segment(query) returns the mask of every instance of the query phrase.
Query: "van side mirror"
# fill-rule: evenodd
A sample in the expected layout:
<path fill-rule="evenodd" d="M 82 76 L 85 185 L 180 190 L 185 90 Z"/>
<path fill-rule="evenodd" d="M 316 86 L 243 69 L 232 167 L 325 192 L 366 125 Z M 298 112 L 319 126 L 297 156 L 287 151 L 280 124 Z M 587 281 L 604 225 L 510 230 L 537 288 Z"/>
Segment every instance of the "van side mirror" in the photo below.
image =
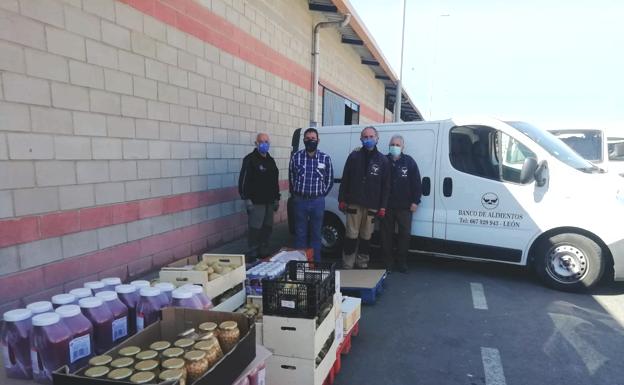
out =
<path fill-rule="evenodd" d="M 520 175 L 520 183 L 525 184 L 529 183 L 533 181 L 535 176 L 535 171 L 537 170 L 538 164 L 537 159 L 532 157 L 528 157 L 524 160 Z"/>
<path fill-rule="evenodd" d="M 548 164 L 546 160 L 542 160 L 544 161 L 539 162 L 534 174 L 535 179 L 537 187 L 543 187 L 547 182 L 547 178 Z"/>

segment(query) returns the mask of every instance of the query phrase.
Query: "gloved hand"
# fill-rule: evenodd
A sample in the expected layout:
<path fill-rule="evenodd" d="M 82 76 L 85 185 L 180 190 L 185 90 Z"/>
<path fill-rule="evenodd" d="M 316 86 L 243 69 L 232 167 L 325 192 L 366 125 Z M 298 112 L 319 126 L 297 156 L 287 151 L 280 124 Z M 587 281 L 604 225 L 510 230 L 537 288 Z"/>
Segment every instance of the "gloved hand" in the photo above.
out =
<path fill-rule="evenodd" d="M 380 208 L 377 212 L 377 216 L 380 218 L 384 218 L 386 213 L 386 209 L 384 208 Z"/>
<path fill-rule="evenodd" d="M 339 202 L 339 210 L 343 212 L 345 212 L 347 208 L 347 203 L 345 202 Z"/>
<path fill-rule="evenodd" d="M 253 203 L 250 199 L 246 199 L 248 200 L 245 200 L 246 210 L 248 214 L 250 213 L 253 207 Z"/>
<path fill-rule="evenodd" d="M 278 200 L 273 203 L 274 207 L 273 206 L 273 211 L 276 212 L 279 210 L 280 205 L 280 201 Z"/>

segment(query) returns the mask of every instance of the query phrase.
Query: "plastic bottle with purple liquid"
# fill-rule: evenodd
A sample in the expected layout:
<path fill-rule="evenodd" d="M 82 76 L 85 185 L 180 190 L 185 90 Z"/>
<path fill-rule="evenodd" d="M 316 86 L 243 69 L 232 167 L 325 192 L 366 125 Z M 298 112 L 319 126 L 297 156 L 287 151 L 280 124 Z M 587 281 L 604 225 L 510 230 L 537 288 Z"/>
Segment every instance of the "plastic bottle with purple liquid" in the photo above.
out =
<path fill-rule="evenodd" d="M 96 297 L 102 299 L 112 312 L 114 317 L 112 325 L 113 342 L 118 343 L 118 341 L 125 339 L 128 335 L 128 308 L 118 297 L 117 293 L 114 291 L 103 291 L 95 294 Z"/>
<path fill-rule="evenodd" d="M 140 299 L 136 309 L 137 316 L 136 318 L 137 332 L 142 330 L 146 327 L 156 322 L 160 319 L 160 312 L 162 304 L 160 296 L 161 293 L 159 289 L 152 287 L 145 287 L 140 290 Z"/>
<path fill-rule="evenodd" d="M 79 300 L 79 305 L 83 314 L 89 319 L 93 326 L 94 336 L 94 345 L 96 354 L 101 354 L 109 350 L 114 345 L 113 338 L 112 324 L 114 317 L 112 312 L 109 308 L 100 298 L 94 297 L 87 297 Z"/>
<path fill-rule="evenodd" d="M 203 310 L 203 304 L 194 295 L 191 291 L 185 288 L 179 288 L 174 290 L 172 294 L 172 306 L 186 308 Z"/>
<path fill-rule="evenodd" d="M 159 282 L 154 285 L 154 287 L 158 288 L 161 292 L 161 297 L 163 300 L 163 308 L 171 306 L 172 302 L 172 293 L 175 289 L 175 287 L 172 283 L 166 282 Z"/>
<path fill-rule="evenodd" d="M 37 301 L 39 302 L 34 302 L 27 305 L 26 308 L 32 312 L 33 316 L 39 314 L 53 311 L 53 307 L 51 302 L 47 301 Z"/>
<path fill-rule="evenodd" d="M 69 363 L 69 345 L 71 338 L 71 332 L 63 322 L 58 314 L 51 312 L 47 312 L 33 316 L 32 321 L 33 328 L 30 341 L 32 370 L 34 380 L 40 383 L 47 384 L 52 384 L 52 373 L 59 368 Z"/>
<path fill-rule="evenodd" d="M 79 305 L 62 305 L 54 311 L 60 316 L 63 323 L 67 326 L 71 333 L 71 339 L 69 343 L 69 367 L 71 372 L 74 372 L 87 364 L 89 359 L 94 355 L 94 347 L 93 328 L 92 324 L 82 313 Z"/>
<path fill-rule="evenodd" d="M 2 347 L 2 353 L 6 377 L 20 379 L 32 379 L 32 372 L 30 352 L 30 337 L 32 330 L 32 312 L 27 309 L 15 309 L 10 311 L 5 312 L 3 316 L 4 323 L 0 335 L 0 343 Z"/>
<path fill-rule="evenodd" d="M 128 284 L 123 284 L 115 287 L 115 290 L 118 294 L 120 300 L 127 306 L 128 310 L 128 321 L 129 335 L 134 335 L 136 332 L 136 308 L 140 299 L 139 290 L 135 286 Z"/>
<path fill-rule="evenodd" d="M 77 304 L 78 299 L 72 294 L 66 293 L 62 293 L 64 294 L 58 294 L 53 296 L 51 299 L 52 304 L 54 309 L 58 308 L 58 307 L 66 305 Z"/>
<path fill-rule="evenodd" d="M 214 307 L 210 298 L 206 295 L 202 286 L 190 284 L 187 284 L 180 287 L 188 290 L 192 292 L 196 298 L 200 301 L 204 310 L 209 310 Z"/>
<path fill-rule="evenodd" d="M 118 277 L 107 277 L 100 280 L 105 286 L 107 288 L 104 290 L 109 290 L 114 291 L 116 286 L 122 284 L 121 279 Z"/>

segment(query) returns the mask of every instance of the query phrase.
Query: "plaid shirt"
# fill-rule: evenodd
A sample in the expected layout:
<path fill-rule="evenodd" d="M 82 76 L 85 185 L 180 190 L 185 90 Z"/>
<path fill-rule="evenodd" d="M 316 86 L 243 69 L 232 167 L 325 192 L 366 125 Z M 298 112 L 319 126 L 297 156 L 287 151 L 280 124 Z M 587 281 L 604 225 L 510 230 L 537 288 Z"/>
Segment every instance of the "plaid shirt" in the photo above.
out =
<path fill-rule="evenodd" d="M 295 152 L 291 159 L 289 167 L 289 182 L 290 192 L 295 195 L 310 198 L 322 197 L 327 195 L 333 186 L 333 168 L 331 162 L 331 158 L 326 154 L 317 150 L 314 157 L 310 157 L 305 149 Z"/>

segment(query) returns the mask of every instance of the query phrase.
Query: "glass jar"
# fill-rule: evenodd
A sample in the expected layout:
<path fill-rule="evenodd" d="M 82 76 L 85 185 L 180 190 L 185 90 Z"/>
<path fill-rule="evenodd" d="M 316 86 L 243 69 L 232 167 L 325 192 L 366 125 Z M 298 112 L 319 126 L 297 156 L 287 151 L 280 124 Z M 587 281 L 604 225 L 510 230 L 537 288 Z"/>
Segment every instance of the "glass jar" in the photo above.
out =
<path fill-rule="evenodd" d="M 69 291 L 69 294 L 71 294 L 75 296 L 77 301 L 78 301 L 83 298 L 89 297 L 93 295 L 92 290 L 87 288 L 81 287 L 83 288 L 76 288 Z"/>
<path fill-rule="evenodd" d="M 83 313 L 91 322 L 93 326 L 93 331 L 95 352 L 98 354 L 102 354 L 112 348 L 114 344 L 112 326 L 114 318 L 112 311 L 108 307 L 100 298 L 94 297 L 87 297 L 79 300 L 79 304 Z"/>
<path fill-rule="evenodd" d="M 51 302 L 47 301 L 37 301 L 39 302 L 34 302 L 27 305 L 26 308 L 31 311 L 33 316 L 39 314 L 53 311 L 53 307 Z"/>
<path fill-rule="evenodd" d="M 52 372 L 64 365 L 68 364 L 69 352 L 69 344 L 71 337 L 71 331 L 62 323 L 59 314 L 48 312 L 36 315 L 32 317 L 32 322 L 33 328 L 30 342 L 31 358 L 33 373 L 33 377 L 37 382 L 48 384 L 52 382 Z"/>
<path fill-rule="evenodd" d="M 2 346 L 5 370 L 7 377 L 19 379 L 32 379 L 32 370 L 30 354 L 30 337 L 32 330 L 32 311 L 25 309 L 15 309 L 4 313 L 3 318 L 4 322 L 0 336 L 0 345 Z"/>
<path fill-rule="evenodd" d="M 169 348 L 164 351 L 163 351 L 162 355 L 163 359 L 164 360 L 172 358 L 181 358 L 184 354 L 185 353 L 184 349 L 177 347 L 172 347 L 174 348 Z"/>
<path fill-rule="evenodd" d="M 189 290 L 182 288 L 180 288 L 173 291 L 172 296 L 172 307 L 178 307 L 203 310 L 203 306 L 197 297 Z"/>
<path fill-rule="evenodd" d="M 136 346 L 127 346 L 123 348 L 122 348 L 118 351 L 118 355 L 122 357 L 126 357 L 135 358 L 135 356 L 141 352 L 140 348 Z"/>
<path fill-rule="evenodd" d="M 210 368 L 217 363 L 223 355 L 221 349 L 217 340 L 213 337 L 212 339 L 198 342 L 194 345 L 194 349 L 197 350 L 203 351 L 206 353 L 209 366 Z"/>
<path fill-rule="evenodd" d="M 136 313 L 137 314 L 136 318 L 137 332 L 142 330 L 146 327 L 160 320 L 160 316 L 161 302 L 159 298 L 160 294 L 160 289 L 149 287 L 145 287 L 140 290 L 140 295 L 141 297 L 138 303 Z"/>
<path fill-rule="evenodd" d="M 172 292 L 174 291 L 175 287 L 172 283 L 166 282 L 159 282 L 154 285 L 154 287 L 158 288 L 161 292 L 161 297 L 163 301 L 163 306 L 161 307 L 167 307 L 171 306 L 172 302 Z"/>
<path fill-rule="evenodd" d="M 71 373 L 84 366 L 94 353 L 94 348 L 93 327 L 90 321 L 81 313 L 81 308 L 77 305 L 62 305 L 54 311 L 61 317 L 63 322 L 71 332 L 71 340 L 69 344 L 69 366 Z"/>
<path fill-rule="evenodd" d="M 104 291 L 106 290 L 106 286 L 103 282 L 99 281 L 89 281 L 91 282 L 87 282 L 82 285 L 86 288 L 91 289 L 93 295 L 97 294 L 99 292 Z"/>
<path fill-rule="evenodd" d="M 64 294 L 60 294 L 54 295 L 51 299 L 52 304 L 54 309 L 55 309 L 61 306 L 66 305 L 77 304 L 77 300 L 78 300 L 73 294 L 65 293 Z"/>
<path fill-rule="evenodd" d="M 205 374 L 208 370 L 210 366 L 208 361 L 206 352 L 197 350 L 193 350 L 188 352 L 183 356 L 186 361 L 187 380 L 191 383 L 195 381 Z"/>
<path fill-rule="evenodd" d="M 240 331 L 238 325 L 235 321 L 223 321 L 219 326 L 220 331 L 218 338 L 221 346 L 225 354 L 226 353 L 233 349 L 238 342 L 240 337 Z"/>
<path fill-rule="evenodd" d="M 128 334 L 133 336 L 136 332 L 136 308 L 140 299 L 140 295 L 138 290 L 135 286 L 131 285 L 119 285 L 115 287 L 115 290 L 118 294 L 119 299 L 125 304 L 128 310 Z"/>
<path fill-rule="evenodd" d="M 120 369 L 115 369 L 109 372 L 107 376 L 109 379 L 119 381 L 123 381 L 128 379 L 132 376 L 133 372 L 131 369 L 127 368 L 118 368 Z"/>
<path fill-rule="evenodd" d="M 213 322 L 205 322 L 201 324 L 198 326 L 199 330 L 205 333 L 209 333 L 209 332 L 213 333 L 215 337 L 218 337 L 219 332 L 218 325 L 217 323 Z"/>
<path fill-rule="evenodd" d="M 160 373 L 159 378 L 162 381 L 169 381 L 173 382 L 178 381 L 178 385 L 186 385 L 186 382 L 183 371 L 179 369 L 173 369 L 171 370 L 166 370 Z"/>
<path fill-rule="evenodd" d="M 196 341 L 199 337 L 200 336 L 196 333 L 195 328 L 191 328 L 182 332 L 177 335 L 177 338 L 183 338 L 190 339 Z"/>
<path fill-rule="evenodd" d="M 105 286 L 106 290 L 114 291 L 116 286 L 121 285 L 122 283 L 120 278 L 118 277 L 109 277 L 101 279 L 101 281 Z"/>
<path fill-rule="evenodd" d="M 190 284 L 187 284 L 180 287 L 181 289 L 185 289 L 191 291 L 196 298 L 200 301 L 204 310 L 209 310 L 214 307 L 211 300 L 205 293 L 202 286 Z"/>
<path fill-rule="evenodd" d="M 98 355 L 100 356 L 95 356 L 91 358 L 88 362 L 90 366 L 104 366 L 109 365 L 112 361 L 112 357 L 108 355 Z"/>
<path fill-rule="evenodd" d="M 136 384 L 144 384 L 153 383 L 156 378 L 156 375 L 152 372 L 147 371 L 149 372 L 141 372 L 133 374 L 130 378 L 130 382 Z"/>
<path fill-rule="evenodd" d="M 129 283 L 131 284 L 131 285 L 136 287 L 139 290 L 143 288 L 149 287 L 151 286 L 149 281 L 145 280 L 135 280 Z"/>
<path fill-rule="evenodd" d="M 153 343 L 148 347 L 152 350 L 156 351 L 158 354 L 162 355 L 162 353 L 166 350 L 171 347 L 171 343 L 167 341 L 157 341 Z"/>
<path fill-rule="evenodd" d="M 130 357 L 123 357 L 113 360 L 110 364 L 111 367 L 116 369 L 121 368 L 128 368 L 133 366 L 134 364 L 134 359 Z"/>
<path fill-rule="evenodd" d="M 96 367 L 91 367 L 84 372 L 84 376 L 86 377 L 93 378 L 105 378 L 110 371 L 110 368 L 109 368 L 105 366 L 94 366 Z"/>
<path fill-rule="evenodd" d="M 154 360 L 158 358 L 158 352 L 154 350 L 145 350 L 140 352 L 134 357 L 138 361 L 150 360 Z"/>
<path fill-rule="evenodd" d="M 183 374 L 183 378 L 186 380 L 187 376 L 184 359 L 180 358 L 172 358 L 164 361 L 161 364 L 163 371 L 174 369 L 181 370 Z"/>
<path fill-rule="evenodd" d="M 128 308 L 119 298 L 115 291 L 102 291 L 97 293 L 96 292 L 96 297 L 102 299 L 112 312 L 114 317 L 112 325 L 113 337 L 113 341 L 116 342 L 125 339 L 128 335 Z"/>
<path fill-rule="evenodd" d="M 185 350 L 190 350 L 193 345 L 194 345 L 195 341 L 191 339 L 183 338 L 175 341 L 174 344 L 175 347 L 181 348 Z"/>
<path fill-rule="evenodd" d="M 159 364 L 159 362 L 155 360 L 145 360 L 137 363 L 134 367 L 135 371 L 140 372 L 153 372 L 157 371 Z"/>

